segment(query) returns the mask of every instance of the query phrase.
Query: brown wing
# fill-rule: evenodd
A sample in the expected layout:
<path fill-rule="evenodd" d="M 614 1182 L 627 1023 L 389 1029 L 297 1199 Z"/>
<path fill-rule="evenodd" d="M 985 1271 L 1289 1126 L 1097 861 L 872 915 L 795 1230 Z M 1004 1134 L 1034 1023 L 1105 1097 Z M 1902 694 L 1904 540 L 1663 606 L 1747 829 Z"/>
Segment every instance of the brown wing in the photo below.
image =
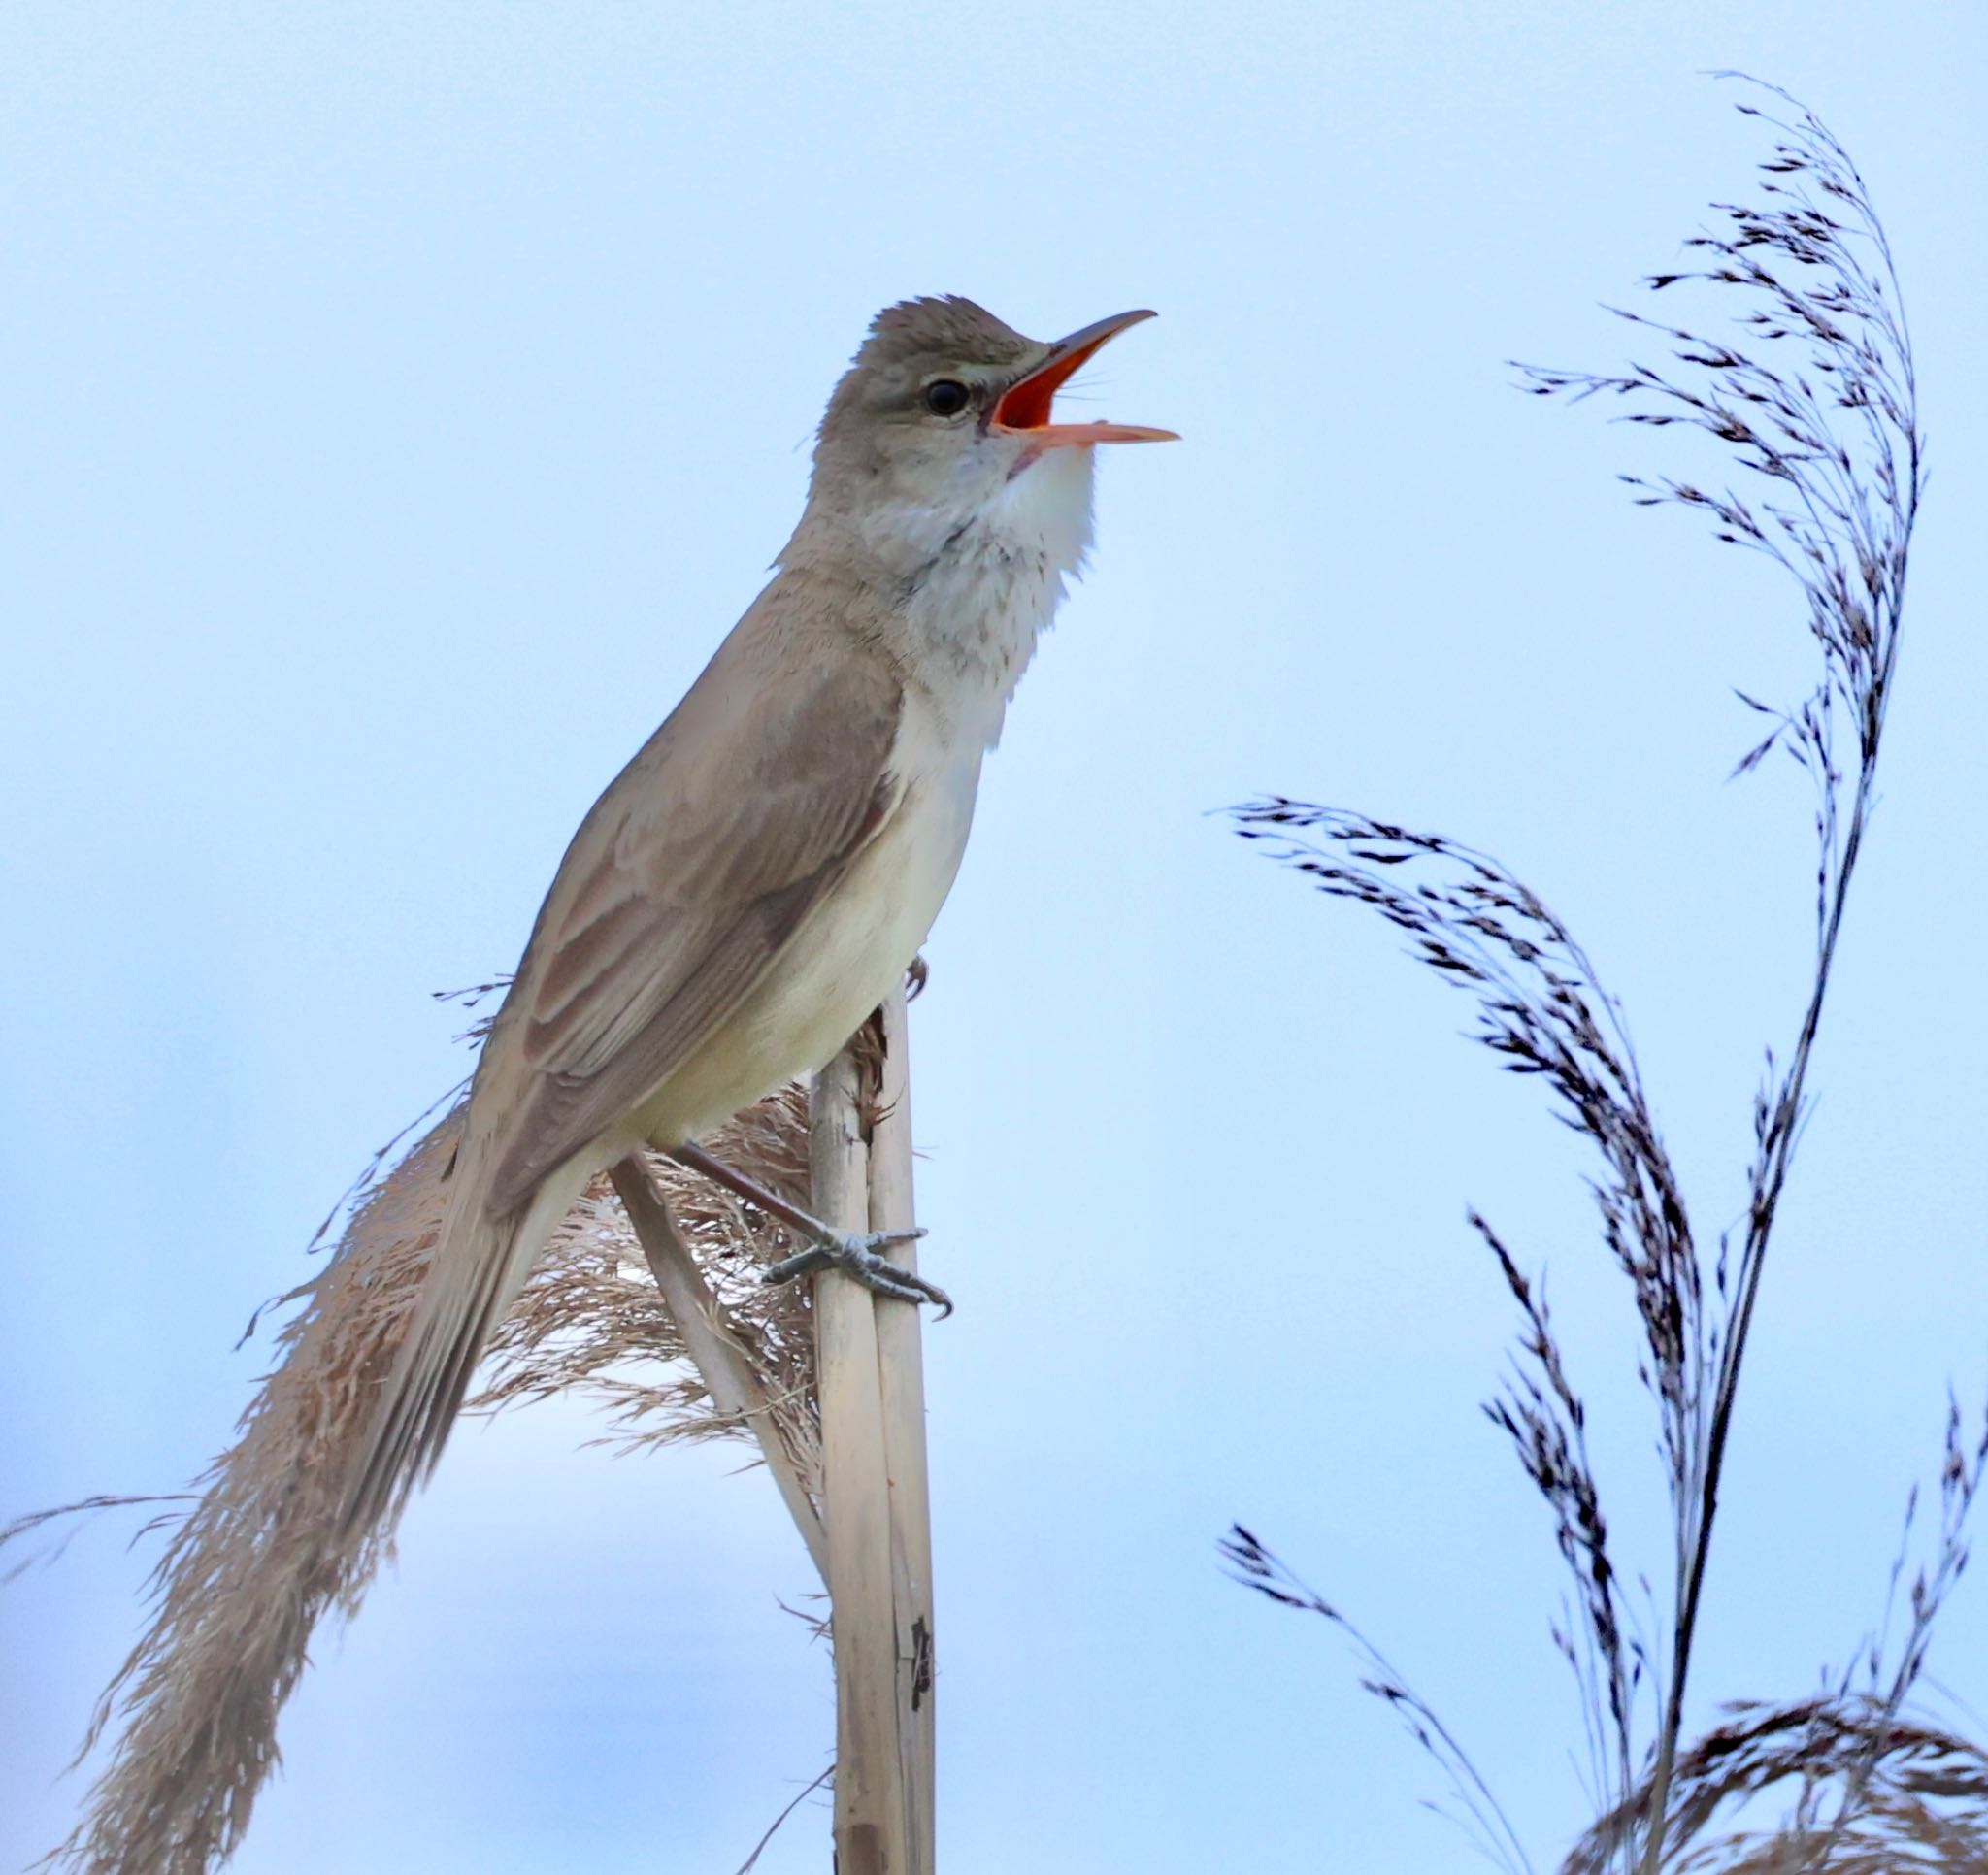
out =
<path fill-rule="evenodd" d="M 640 1105 L 708 1036 L 760 978 L 794 928 L 890 815 L 901 790 L 889 768 L 903 690 L 880 662 L 845 655 L 824 666 L 797 668 L 746 621 L 647 745 L 602 797 L 575 838 L 549 893 L 491 1049 L 515 1058 L 523 1084 L 500 1125 L 488 1206 L 499 1215 L 522 1203 L 545 1174 Z"/>

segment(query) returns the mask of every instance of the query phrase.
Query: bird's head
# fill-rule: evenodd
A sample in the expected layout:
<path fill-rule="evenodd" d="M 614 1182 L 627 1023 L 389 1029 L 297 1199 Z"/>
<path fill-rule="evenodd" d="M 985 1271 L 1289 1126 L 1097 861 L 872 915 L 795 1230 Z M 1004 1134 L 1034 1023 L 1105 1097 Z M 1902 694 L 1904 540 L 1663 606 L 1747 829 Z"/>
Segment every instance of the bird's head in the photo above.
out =
<path fill-rule="evenodd" d="M 832 397 L 819 429 L 808 514 L 814 523 L 854 533 L 893 562 L 936 553 L 979 522 L 1022 542 L 1035 535 L 1087 537 L 1093 448 L 1102 444 L 1174 440 L 1170 431 L 1117 423 L 1054 421 L 1055 392 L 1111 338 L 1154 314 L 1139 310 L 1102 319 L 1051 344 L 1025 338 L 969 299 L 918 298 L 884 310 Z"/>

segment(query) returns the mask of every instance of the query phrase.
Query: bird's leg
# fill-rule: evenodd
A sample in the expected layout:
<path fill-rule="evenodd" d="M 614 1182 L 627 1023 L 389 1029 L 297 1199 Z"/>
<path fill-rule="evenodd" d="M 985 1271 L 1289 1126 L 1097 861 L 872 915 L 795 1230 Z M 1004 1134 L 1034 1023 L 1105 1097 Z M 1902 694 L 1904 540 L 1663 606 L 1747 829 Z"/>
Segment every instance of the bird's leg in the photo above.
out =
<path fill-rule="evenodd" d="M 836 1230 L 691 1142 L 669 1148 L 669 1157 L 721 1185 L 807 1238 L 810 1247 L 768 1267 L 761 1280 L 778 1285 L 830 1266 L 842 1270 L 873 1292 L 914 1303 L 928 1301 L 939 1304 L 941 1320 L 953 1309 L 950 1298 L 936 1285 L 878 1253 L 885 1245 L 915 1240 L 926 1234 L 923 1228 L 869 1233 L 844 1233 Z"/>

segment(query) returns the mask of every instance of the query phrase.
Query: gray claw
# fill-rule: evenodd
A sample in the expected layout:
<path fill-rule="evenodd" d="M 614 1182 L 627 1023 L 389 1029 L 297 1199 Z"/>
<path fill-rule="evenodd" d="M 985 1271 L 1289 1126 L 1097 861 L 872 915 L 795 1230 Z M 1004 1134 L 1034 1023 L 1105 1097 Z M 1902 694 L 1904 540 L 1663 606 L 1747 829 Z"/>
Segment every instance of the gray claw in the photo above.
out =
<path fill-rule="evenodd" d="M 840 1234 L 769 1266 L 761 1280 L 773 1286 L 833 1266 L 874 1292 L 911 1303 L 933 1302 L 939 1306 L 941 1320 L 954 1307 L 948 1296 L 936 1285 L 878 1254 L 880 1247 L 914 1240 L 927 1234 L 923 1228 L 886 1232 Z"/>

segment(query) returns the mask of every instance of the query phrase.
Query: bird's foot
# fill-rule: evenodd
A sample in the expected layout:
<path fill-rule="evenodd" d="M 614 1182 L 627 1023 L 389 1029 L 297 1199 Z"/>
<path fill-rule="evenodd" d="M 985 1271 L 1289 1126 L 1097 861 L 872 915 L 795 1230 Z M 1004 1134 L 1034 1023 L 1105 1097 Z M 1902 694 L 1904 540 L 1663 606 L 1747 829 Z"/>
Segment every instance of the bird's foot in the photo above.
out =
<path fill-rule="evenodd" d="M 954 1307 L 945 1291 L 878 1253 L 884 1246 L 915 1240 L 926 1234 L 923 1228 L 868 1233 L 837 1233 L 824 1228 L 821 1235 L 811 1247 L 769 1266 L 761 1279 L 768 1285 L 784 1284 L 800 1276 L 836 1268 L 875 1293 L 912 1303 L 931 1302 L 939 1306 L 941 1320 Z"/>
<path fill-rule="evenodd" d="M 913 1241 L 927 1234 L 921 1227 L 864 1234 L 837 1232 L 779 1195 L 688 1141 L 670 1149 L 672 1158 L 733 1191 L 763 1212 L 781 1221 L 810 1247 L 768 1267 L 761 1280 L 773 1286 L 826 1268 L 838 1268 L 874 1292 L 913 1303 L 930 1301 L 939 1305 L 942 1318 L 952 1311 L 952 1302 L 942 1289 L 878 1253 L 881 1247 Z"/>

